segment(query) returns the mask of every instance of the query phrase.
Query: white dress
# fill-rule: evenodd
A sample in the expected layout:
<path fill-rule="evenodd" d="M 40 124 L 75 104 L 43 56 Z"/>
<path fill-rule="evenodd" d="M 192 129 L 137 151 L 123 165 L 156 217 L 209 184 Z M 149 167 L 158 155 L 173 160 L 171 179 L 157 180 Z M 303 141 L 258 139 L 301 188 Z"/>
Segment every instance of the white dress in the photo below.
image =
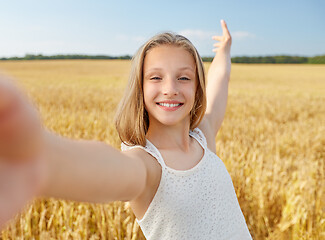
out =
<path fill-rule="evenodd" d="M 143 149 L 153 156 L 162 166 L 162 173 L 159 185 L 154 197 L 142 219 L 137 221 L 146 239 L 151 240 L 180 240 L 189 239 L 194 240 L 229 239 L 251 240 L 252 238 L 247 227 L 244 216 L 241 210 L 234 188 L 231 178 L 222 160 L 214 153 L 208 149 L 206 140 L 204 135 L 200 129 L 196 128 L 188 134 L 197 140 L 204 150 L 204 156 L 197 165 L 188 170 L 176 170 L 167 166 L 157 148 L 148 140 L 145 147 L 139 146 L 128 146 L 122 143 L 121 146 L 122 151 L 138 147 Z"/>

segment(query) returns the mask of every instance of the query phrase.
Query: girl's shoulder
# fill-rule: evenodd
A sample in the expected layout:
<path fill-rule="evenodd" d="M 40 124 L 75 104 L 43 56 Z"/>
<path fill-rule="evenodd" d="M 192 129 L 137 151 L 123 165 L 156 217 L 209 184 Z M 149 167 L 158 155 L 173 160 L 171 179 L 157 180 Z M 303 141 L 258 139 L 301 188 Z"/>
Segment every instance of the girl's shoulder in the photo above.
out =
<path fill-rule="evenodd" d="M 155 159 L 155 158 L 142 148 L 141 148 L 135 147 L 137 148 L 133 148 L 126 150 L 122 151 L 122 153 L 134 158 L 141 159 L 144 163 L 146 167 L 147 173 L 147 182 L 151 183 L 153 178 L 154 180 L 161 172 L 161 165 Z"/>
<path fill-rule="evenodd" d="M 130 157 L 136 158 L 140 159 L 146 163 L 149 162 L 151 162 L 153 157 L 149 154 L 148 153 L 148 152 L 143 149 L 145 148 L 137 147 L 132 147 L 134 148 L 125 149 L 121 152 L 124 154 L 128 155 Z"/>
<path fill-rule="evenodd" d="M 125 148 L 122 147 L 122 153 L 127 155 L 131 157 L 139 158 L 144 160 L 148 158 L 148 156 L 150 156 L 144 149 L 143 147 L 138 146 L 136 147 L 127 148 L 123 147 Z"/>

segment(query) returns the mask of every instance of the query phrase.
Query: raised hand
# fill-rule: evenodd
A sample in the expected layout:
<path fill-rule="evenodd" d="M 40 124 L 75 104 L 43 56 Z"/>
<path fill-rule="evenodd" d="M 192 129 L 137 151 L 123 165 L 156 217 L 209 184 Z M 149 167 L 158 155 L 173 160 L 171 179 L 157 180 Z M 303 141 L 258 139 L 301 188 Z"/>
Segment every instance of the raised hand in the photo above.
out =
<path fill-rule="evenodd" d="M 42 128 L 39 116 L 36 110 L 24 94 L 17 89 L 9 78 L 0 75 L 0 230 L 5 223 L 21 210 L 41 189 L 45 172 L 44 163 L 41 159 L 42 145 Z"/>
<path fill-rule="evenodd" d="M 226 22 L 223 20 L 221 20 L 221 25 L 223 33 L 223 35 L 221 36 L 213 36 L 212 39 L 219 41 L 219 43 L 215 43 L 214 46 L 215 48 L 211 51 L 216 52 L 217 52 L 221 50 L 227 52 L 225 53 L 230 53 L 231 43 L 232 45 L 232 39 L 229 30 L 228 30 Z"/>
<path fill-rule="evenodd" d="M 221 20 L 221 25 L 223 33 L 223 35 L 221 36 L 214 36 L 211 38 L 219 42 L 213 44 L 214 47 L 212 51 L 217 53 L 216 54 L 213 60 L 209 69 L 207 78 L 209 82 L 211 78 L 212 79 L 216 79 L 225 78 L 229 79 L 230 75 L 231 67 L 231 58 L 230 53 L 232 41 L 232 39 L 227 26 L 226 22 L 223 20 Z"/>

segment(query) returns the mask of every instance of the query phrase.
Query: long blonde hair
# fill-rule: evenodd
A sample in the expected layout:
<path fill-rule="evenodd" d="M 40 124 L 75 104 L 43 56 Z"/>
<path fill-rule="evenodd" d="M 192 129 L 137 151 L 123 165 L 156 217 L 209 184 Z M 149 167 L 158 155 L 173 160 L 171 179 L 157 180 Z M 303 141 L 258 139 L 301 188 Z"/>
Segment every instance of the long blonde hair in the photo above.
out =
<path fill-rule="evenodd" d="M 194 58 L 196 65 L 196 77 L 198 78 L 198 82 L 195 99 L 195 102 L 190 113 L 190 129 L 192 130 L 198 126 L 204 116 L 206 109 L 206 87 L 204 67 L 202 60 L 193 44 L 185 37 L 172 32 L 163 32 L 154 36 L 141 46 L 133 57 L 132 59 L 131 70 L 124 96 L 118 106 L 115 118 L 115 125 L 120 138 L 122 142 L 128 145 L 146 145 L 146 140 L 145 136 L 148 130 L 149 124 L 149 117 L 144 105 L 143 86 L 143 68 L 144 58 L 150 49 L 163 45 L 169 45 L 181 47 L 189 52 Z"/>

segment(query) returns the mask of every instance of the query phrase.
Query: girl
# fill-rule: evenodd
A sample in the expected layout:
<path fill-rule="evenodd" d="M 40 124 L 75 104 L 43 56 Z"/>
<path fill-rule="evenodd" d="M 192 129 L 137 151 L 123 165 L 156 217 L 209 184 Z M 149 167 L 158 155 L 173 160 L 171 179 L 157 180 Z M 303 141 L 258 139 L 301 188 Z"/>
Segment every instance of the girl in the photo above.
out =
<path fill-rule="evenodd" d="M 141 47 L 134 57 L 128 86 L 118 109 L 115 121 L 117 130 L 122 141 L 122 153 L 103 143 L 92 141 L 76 141 L 60 137 L 42 128 L 37 114 L 21 94 L 6 81 L 2 81 L 0 87 L 0 223 L 0 227 L 29 200 L 34 196 L 47 196 L 79 201 L 102 203 L 114 201 L 129 201 L 132 209 L 144 234 L 147 239 L 251 239 L 246 223 L 238 202 L 231 179 L 223 163 L 216 154 L 215 139 L 224 117 L 226 106 L 231 62 L 230 57 L 231 37 L 225 22 L 221 21 L 224 36 L 213 36 L 219 43 L 214 44 L 216 53 L 208 73 L 208 84 L 206 89 L 204 69 L 200 56 L 189 40 L 182 36 L 168 32 L 156 35 Z"/>

